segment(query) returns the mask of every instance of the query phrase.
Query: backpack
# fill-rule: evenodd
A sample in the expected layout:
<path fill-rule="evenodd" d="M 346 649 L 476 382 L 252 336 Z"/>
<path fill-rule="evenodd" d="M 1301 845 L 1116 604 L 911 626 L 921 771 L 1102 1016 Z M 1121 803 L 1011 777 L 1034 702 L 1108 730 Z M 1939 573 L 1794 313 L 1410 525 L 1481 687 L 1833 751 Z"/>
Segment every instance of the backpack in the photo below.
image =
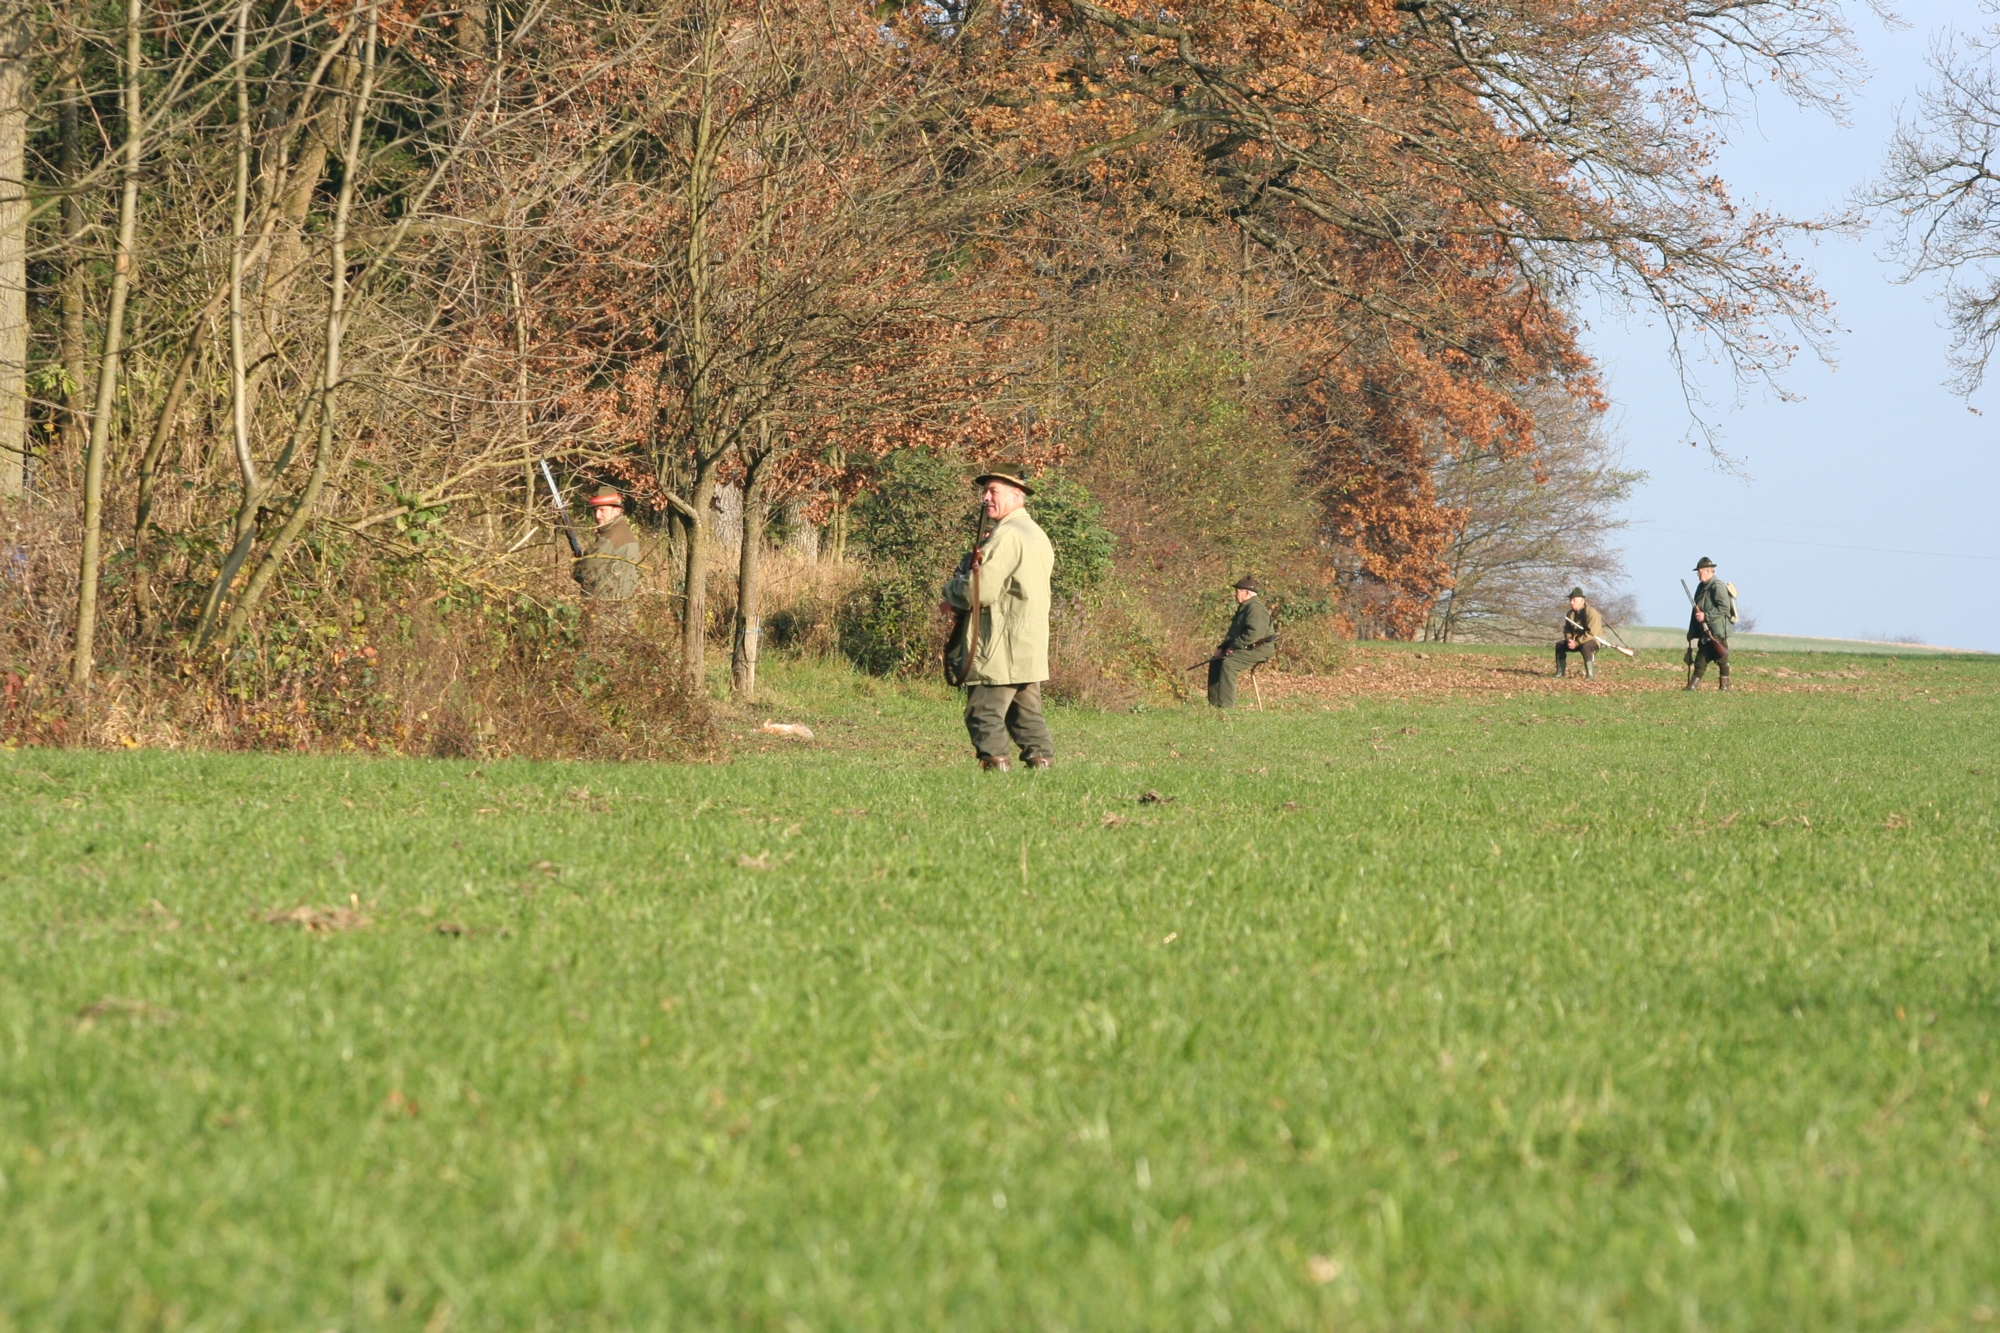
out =
<path fill-rule="evenodd" d="M 1737 588 L 1732 582 L 1725 582 L 1724 586 L 1730 597 L 1728 618 L 1731 625 L 1738 623 L 1740 616 L 1737 607 Z"/>

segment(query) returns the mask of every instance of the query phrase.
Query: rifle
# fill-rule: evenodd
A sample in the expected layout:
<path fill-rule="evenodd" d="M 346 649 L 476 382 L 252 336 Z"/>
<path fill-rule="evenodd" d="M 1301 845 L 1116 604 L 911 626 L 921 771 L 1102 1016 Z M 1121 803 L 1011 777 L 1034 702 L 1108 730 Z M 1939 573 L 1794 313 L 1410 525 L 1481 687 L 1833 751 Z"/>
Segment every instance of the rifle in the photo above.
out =
<path fill-rule="evenodd" d="M 952 625 L 948 633 L 943 658 L 944 675 L 947 685 L 954 688 L 963 686 L 974 664 L 978 647 L 981 606 L 979 586 L 979 572 L 983 559 L 983 545 L 989 534 L 984 505 L 976 512 L 974 540 L 971 549 L 962 560 L 961 568 L 969 572 L 968 593 L 969 609 L 961 611 L 954 608 Z"/>
<path fill-rule="evenodd" d="M 544 476 L 555 508 L 567 537 L 574 558 L 582 559 L 584 553 L 572 523 L 565 503 L 554 481 L 547 462 L 539 459 L 541 471 Z"/>
<path fill-rule="evenodd" d="M 1199 669 L 1233 654 L 1237 649 L 1221 649 L 1211 656 L 1189 666 L 1184 670 L 1191 671 Z M 1244 651 L 1253 650 L 1274 642 L 1280 637 L 1275 633 L 1245 646 Z"/>
<path fill-rule="evenodd" d="M 1714 636 L 1706 618 L 1695 621 L 1701 631 L 1701 635 L 1714 650 L 1715 657 L 1718 662 L 1726 662 L 1729 650 L 1726 641 Z M 1684 578 L 1680 582 L 1692 608 L 1699 609 L 1693 594 L 1688 588 Z"/>
<path fill-rule="evenodd" d="M 1609 648 L 1629 658 L 1636 658 L 1636 653 L 1621 644 L 1612 644 L 1600 636 L 1591 634 L 1566 613 L 1564 620 L 1565 624 L 1578 632 L 1573 636 L 1580 642 L 1594 638 L 1599 645 Z"/>

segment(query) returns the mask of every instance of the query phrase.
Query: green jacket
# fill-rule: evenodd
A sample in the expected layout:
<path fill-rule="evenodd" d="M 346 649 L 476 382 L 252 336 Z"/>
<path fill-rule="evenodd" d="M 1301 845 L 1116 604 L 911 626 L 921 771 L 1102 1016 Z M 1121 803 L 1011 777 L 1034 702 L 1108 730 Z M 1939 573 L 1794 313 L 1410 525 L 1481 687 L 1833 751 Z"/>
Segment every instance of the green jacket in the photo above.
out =
<path fill-rule="evenodd" d="M 945 597 L 955 609 L 969 610 L 972 579 L 976 576 L 981 607 L 977 653 L 966 675 L 967 685 L 1010 685 L 1045 682 L 1049 677 L 1048 654 L 1054 550 L 1047 536 L 1023 508 L 1000 520 L 983 546 L 979 570 L 956 572 L 945 587 Z"/>
<path fill-rule="evenodd" d="M 1223 640 L 1218 646 L 1218 653 L 1226 652 L 1235 660 L 1246 663 L 1257 663 L 1270 660 L 1275 654 L 1275 630 L 1272 616 L 1261 595 L 1254 595 L 1239 605 Z"/>
<path fill-rule="evenodd" d="M 1691 609 L 1687 632 L 1688 639 L 1704 638 L 1701 626 L 1694 618 L 1695 609 L 1705 613 L 1708 630 L 1717 640 L 1726 640 L 1729 636 L 1731 614 L 1735 606 L 1722 579 L 1712 578 L 1694 589 L 1694 605 Z"/>
<path fill-rule="evenodd" d="M 635 535 L 626 520 L 622 517 L 597 530 L 595 542 L 585 555 L 573 562 L 573 575 L 587 598 L 606 600 L 627 600 L 637 595 L 640 549 Z"/>
<path fill-rule="evenodd" d="M 1571 611 L 1565 602 L 1564 618 L 1558 625 L 1560 637 L 1566 640 L 1575 640 L 1580 643 L 1586 638 L 1601 640 L 1604 627 L 1603 615 L 1587 602 L 1582 611 Z M 1580 632 L 1576 625 L 1583 626 Z"/>

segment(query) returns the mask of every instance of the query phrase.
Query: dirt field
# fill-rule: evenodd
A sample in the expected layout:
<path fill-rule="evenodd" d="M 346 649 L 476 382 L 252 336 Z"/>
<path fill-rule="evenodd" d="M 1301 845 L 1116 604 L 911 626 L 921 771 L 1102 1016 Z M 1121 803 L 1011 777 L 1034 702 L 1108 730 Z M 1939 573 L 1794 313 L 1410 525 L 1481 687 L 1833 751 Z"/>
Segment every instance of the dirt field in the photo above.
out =
<path fill-rule="evenodd" d="M 1257 681 L 1266 706 L 1320 703 L 1358 698 L 1446 698 L 1488 695 L 1610 695 L 1681 690 L 1687 676 L 1679 652 L 1643 651 L 1633 661 L 1608 652 L 1599 655 L 1597 680 L 1584 680 L 1579 659 L 1573 659 L 1567 679 L 1553 676 L 1553 650 L 1502 648 L 1484 650 L 1450 647 L 1435 649 L 1363 644 L 1356 647 L 1345 666 L 1335 674 L 1309 676 L 1262 670 Z M 1956 677 L 1939 675 L 1941 659 L 1813 657 L 1811 669 L 1799 669 L 1798 655 L 1737 652 L 1732 663 L 1732 688 L 1743 692 L 1885 694 L 1950 696 L 1965 688 Z M 1703 689 L 1714 691 L 1716 675 L 1711 667 Z M 1244 689 L 1245 702 L 1254 707 L 1254 689 Z"/>

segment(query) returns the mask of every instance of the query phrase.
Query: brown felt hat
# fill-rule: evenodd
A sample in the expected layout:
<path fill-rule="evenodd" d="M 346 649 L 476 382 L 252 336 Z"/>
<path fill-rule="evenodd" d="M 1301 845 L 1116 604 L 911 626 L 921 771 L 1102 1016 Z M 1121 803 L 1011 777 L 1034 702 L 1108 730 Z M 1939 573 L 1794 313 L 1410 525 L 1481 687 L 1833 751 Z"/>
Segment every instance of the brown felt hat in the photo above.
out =
<path fill-rule="evenodd" d="M 622 508 L 623 504 L 622 496 L 615 488 L 608 486 L 600 486 L 596 493 L 589 499 L 588 504 L 594 507 L 603 506 L 617 506 Z"/>
<path fill-rule="evenodd" d="M 1032 475 L 1029 469 L 1019 463 L 1008 463 L 999 465 L 974 477 L 972 482 L 976 486 L 982 486 L 991 481 L 1001 481 L 1017 488 L 1027 495 L 1034 495 L 1034 489 L 1027 479 Z"/>
<path fill-rule="evenodd" d="M 1259 585 L 1252 575 L 1245 575 L 1232 586 L 1236 589 L 1257 592 L 1261 591 Z"/>
<path fill-rule="evenodd" d="M 1704 568 L 1716 568 L 1716 562 L 1706 556 L 1700 559 L 1695 567 L 1695 571 L 1698 572 Z"/>

